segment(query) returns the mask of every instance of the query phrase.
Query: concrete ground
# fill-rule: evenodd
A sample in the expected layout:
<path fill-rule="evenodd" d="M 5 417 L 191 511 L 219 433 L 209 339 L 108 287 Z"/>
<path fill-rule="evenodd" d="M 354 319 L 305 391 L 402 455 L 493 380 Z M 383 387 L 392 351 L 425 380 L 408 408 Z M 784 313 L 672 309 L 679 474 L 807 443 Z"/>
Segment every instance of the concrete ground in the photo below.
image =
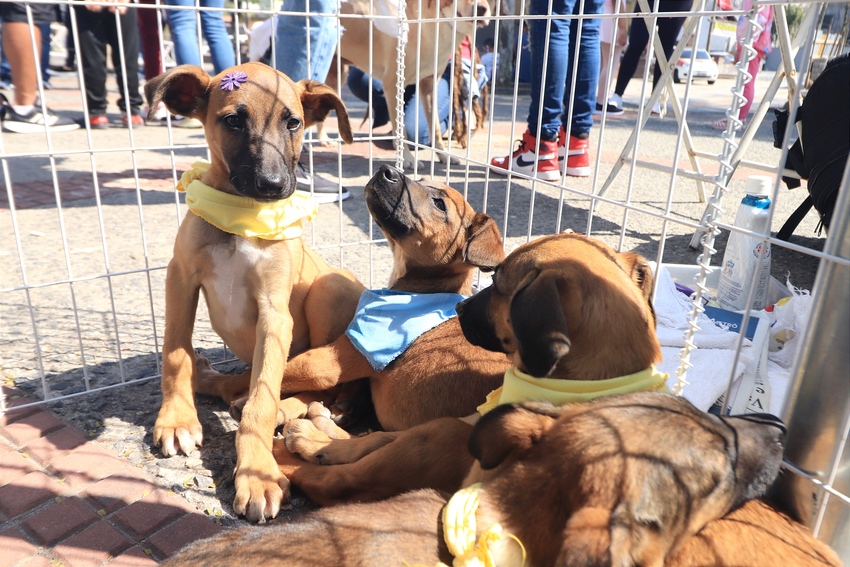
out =
<path fill-rule="evenodd" d="M 177 227 L 186 209 L 173 189 L 175 178 L 206 151 L 202 131 L 151 126 L 129 130 L 116 125 L 108 130 L 25 135 L 0 134 L 3 189 L 0 193 L 0 301 L 0 363 L 10 406 L 28 406 L 5 414 L 0 427 L 0 565 L 63 565 L 142 564 L 165 559 L 183 543 L 237 522 L 207 521 L 199 500 L 171 496 L 173 484 L 130 465 L 131 457 L 116 441 L 110 423 L 125 422 L 153 460 L 149 429 L 159 403 L 145 379 L 158 376 L 164 312 L 164 275 Z M 503 229 L 508 251 L 529 239 L 570 228 L 587 233 L 590 195 L 599 193 L 636 124 L 641 82 L 634 79 L 624 97 L 626 113 L 593 130 L 590 149 L 596 172 L 586 179 L 568 178 L 561 187 L 496 176 L 482 164 L 511 150 L 524 129 L 528 89 L 496 89 L 493 118 L 474 136 L 469 150 L 451 147 L 462 163 L 446 168 L 423 150 L 418 175 L 438 176 L 466 194 L 473 207 L 494 217 Z M 666 263 L 693 264 L 699 253 L 687 245 L 705 207 L 699 200 L 694 180 L 628 164 L 617 175 L 594 210 L 590 234 L 624 250 L 629 248 Z M 304 236 L 332 263 L 351 269 L 368 287 L 382 287 L 389 273 L 391 258 L 364 206 L 361 189 L 379 165 L 394 161 L 390 141 L 369 142 L 367 127 L 359 123 L 366 106 L 345 93 L 358 140 L 352 145 L 313 149 L 313 169 L 350 187 L 353 196 L 341 204 L 324 205 Z M 714 157 L 722 151 L 721 134 L 710 127 L 731 103 L 732 79 L 721 78 L 712 86 L 697 82 L 690 87 L 687 125 L 696 149 Z M 816 217 L 810 213 L 791 239 L 795 249 L 776 247 L 773 253 L 773 276 L 810 290 L 819 261 L 804 250 L 821 250 L 824 239 L 815 235 Z M 671 166 L 678 151 L 680 167 L 690 169 L 680 128 L 671 111 L 665 118 L 651 117 L 639 134 L 638 159 L 651 164 Z M 56 77 L 46 97 L 49 106 L 66 117 L 81 118 L 82 98 L 74 77 Z M 110 389 L 52 405 L 64 418 L 31 404 L 46 394 L 52 398 L 138 381 L 118 388 L 125 397 L 144 392 L 130 410 L 114 403 Z M 769 113 L 744 157 L 749 162 L 775 165 L 781 153 L 773 147 Z M 213 359 L 227 357 L 201 309 L 194 343 Z M 805 197 L 805 189 L 790 192 L 782 185 L 775 203 L 774 232 Z M 737 170 L 721 221 L 731 222 L 746 177 L 760 171 L 744 165 Z M 214 520 L 231 515 L 226 489 L 214 485 L 198 489 L 221 503 L 209 517 Z M 78 483 L 56 462 L 76 455 L 86 478 Z M 73 419 L 79 400 L 93 407 L 99 398 L 97 420 Z M 116 481 L 106 507 L 91 490 L 106 478 Z M 700 157 L 700 170 L 711 176 L 719 170 L 716 158 Z M 125 519 L 148 501 L 152 521 Z M 219 406 L 215 415 L 224 436 L 235 429 Z M 209 465 L 210 455 L 202 451 L 195 468 L 225 470 L 226 464 Z M 757 81 L 757 96 L 764 92 L 771 73 L 763 72 Z M 718 239 L 717 265 L 723 253 L 724 233 Z M 124 481 L 144 488 L 127 492 Z M 773 104 L 780 105 L 787 91 L 782 89 Z M 110 117 L 117 122 L 120 116 L 113 105 Z M 678 95 L 684 97 L 685 85 L 677 85 Z"/>

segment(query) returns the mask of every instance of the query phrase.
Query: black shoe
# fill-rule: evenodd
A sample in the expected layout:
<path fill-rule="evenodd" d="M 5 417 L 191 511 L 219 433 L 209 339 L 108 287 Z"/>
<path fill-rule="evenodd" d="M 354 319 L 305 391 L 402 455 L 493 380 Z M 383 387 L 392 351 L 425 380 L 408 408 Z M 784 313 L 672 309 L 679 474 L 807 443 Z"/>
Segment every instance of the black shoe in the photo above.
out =
<path fill-rule="evenodd" d="M 311 197 L 320 204 L 332 203 L 345 200 L 350 197 L 350 193 L 347 188 L 343 187 L 336 183 L 320 176 L 316 174 L 311 175 L 305 165 L 299 160 L 297 167 L 296 177 L 297 181 L 297 192 Z"/>
<path fill-rule="evenodd" d="M 48 109 L 46 115 L 42 113 L 42 109 L 41 105 L 37 103 L 29 113 L 25 115 L 21 115 L 16 112 L 10 104 L 4 104 L 0 113 L 2 116 L 2 127 L 3 131 L 16 133 L 38 133 L 45 131 L 45 125 L 53 132 L 71 131 L 80 128 L 79 124 L 67 118 L 63 118 L 58 116 Z"/>
<path fill-rule="evenodd" d="M 623 114 L 624 110 L 608 102 L 607 107 L 607 116 L 618 116 Z M 595 108 L 593 112 L 594 115 L 601 115 L 603 112 L 603 108 L 600 103 L 596 103 Z"/>

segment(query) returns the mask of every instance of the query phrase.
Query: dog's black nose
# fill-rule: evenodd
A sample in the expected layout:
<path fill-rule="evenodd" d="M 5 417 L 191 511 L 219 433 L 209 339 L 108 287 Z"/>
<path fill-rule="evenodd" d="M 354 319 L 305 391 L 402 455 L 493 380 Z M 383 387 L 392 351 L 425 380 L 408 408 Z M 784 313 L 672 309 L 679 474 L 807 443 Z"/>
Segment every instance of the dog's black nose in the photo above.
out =
<path fill-rule="evenodd" d="M 479 3 L 477 6 L 477 8 L 476 12 L 478 17 L 481 18 L 487 16 L 489 10 L 487 5 Z"/>
<path fill-rule="evenodd" d="M 456 304 L 455 309 L 455 310 L 459 317 L 462 313 L 467 304 L 471 298 L 471 297 L 463 300 Z"/>
<path fill-rule="evenodd" d="M 380 172 L 386 180 L 393 183 L 397 183 L 400 181 L 402 173 L 394 167 L 387 165 L 382 165 L 380 171 Z"/>
<path fill-rule="evenodd" d="M 280 173 L 277 172 L 273 173 L 266 173 L 256 176 L 256 186 L 258 194 L 262 197 L 275 197 L 279 198 L 283 191 L 284 182 L 283 177 Z"/>

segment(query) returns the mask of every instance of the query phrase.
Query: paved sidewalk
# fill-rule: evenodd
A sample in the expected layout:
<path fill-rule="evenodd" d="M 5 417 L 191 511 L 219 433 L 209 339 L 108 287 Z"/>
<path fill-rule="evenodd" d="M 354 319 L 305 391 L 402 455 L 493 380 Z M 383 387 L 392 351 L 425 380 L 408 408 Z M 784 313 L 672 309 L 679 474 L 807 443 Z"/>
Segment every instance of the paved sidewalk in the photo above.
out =
<path fill-rule="evenodd" d="M 213 535 L 223 529 L 210 518 L 196 511 L 183 499 L 158 487 L 148 475 L 107 451 L 49 411 L 31 407 L 0 415 L 0 567 L 92 567 L 105 564 L 118 567 L 144 567 L 154 565 L 172 555 L 188 542 Z M 16 392 L 5 387 L 6 400 L 14 408 Z"/>

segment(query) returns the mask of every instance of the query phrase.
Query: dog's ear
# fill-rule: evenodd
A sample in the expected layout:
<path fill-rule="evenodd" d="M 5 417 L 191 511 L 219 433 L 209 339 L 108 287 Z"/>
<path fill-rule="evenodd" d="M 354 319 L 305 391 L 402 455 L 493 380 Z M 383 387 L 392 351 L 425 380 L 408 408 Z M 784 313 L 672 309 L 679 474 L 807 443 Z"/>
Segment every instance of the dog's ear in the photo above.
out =
<path fill-rule="evenodd" d="M 202 68 L 192 65 L 180 65 L 146 82 L 144 89 L 149 106 L 148 121 L 153 119 L 159 102 L 163 102 L 172 114 L 196 118 L 206 110 L 209 94 L 210 77 Z"/>
<path fill-rule="evenodd" d="M 485 271 L 491 271 L 505 259 L 502 236 L 495 221 L 489 216 L 483 213 L 477 213 L 467 230 L 467 238 L 462 251 L 464 262 L 475 266 Z"/>
<path fill-rule="evenodd" d="M 569 353 L 571 345 L 566 318 L 564 314 L 557 276 L 550 272 L 543 272 L 515 294 L 512 300 L 510 310 L 511 321 L 518 346 L 519 354 L 526 371 L 534 377 L 548 377 L 562 357 Z"/>
<path fill-rule="evenodd" d="M 470 454 L 478 460 L 482 469 L 487 470 L 497 467 L 511 454 L 519 456 L 533 446 L 552 425 L 563 408 L 558 408 L 547 403 L 527 403 L 523 404 L 503 404 L 486 413 L 476 424 L 471 433 L 468 443 Z"/>
<path fill-rule="evenodd" d="M 304 112 L 305 128 L 319 122 L 323 122 L 331 110 L 335 110 L 338 118 L 338 130 L 341 138 L 347 143 L 353 143 L 353 136 L 349 121 L 349 116 L 343 102 L 334 89 L 321 82 L 305 79 L 296 83 L 301 89 L 301 101 Z"/>
<path fill-rule="evenodd" d="M 631 266 L 630 277 L 640 290 L 648 305 L 654 321 L 656 317 L 651 297 L 654 283 L 654 276 L 647 260 L 640 254 L 633 252 L 628 252 L 623 254 Z"/>

